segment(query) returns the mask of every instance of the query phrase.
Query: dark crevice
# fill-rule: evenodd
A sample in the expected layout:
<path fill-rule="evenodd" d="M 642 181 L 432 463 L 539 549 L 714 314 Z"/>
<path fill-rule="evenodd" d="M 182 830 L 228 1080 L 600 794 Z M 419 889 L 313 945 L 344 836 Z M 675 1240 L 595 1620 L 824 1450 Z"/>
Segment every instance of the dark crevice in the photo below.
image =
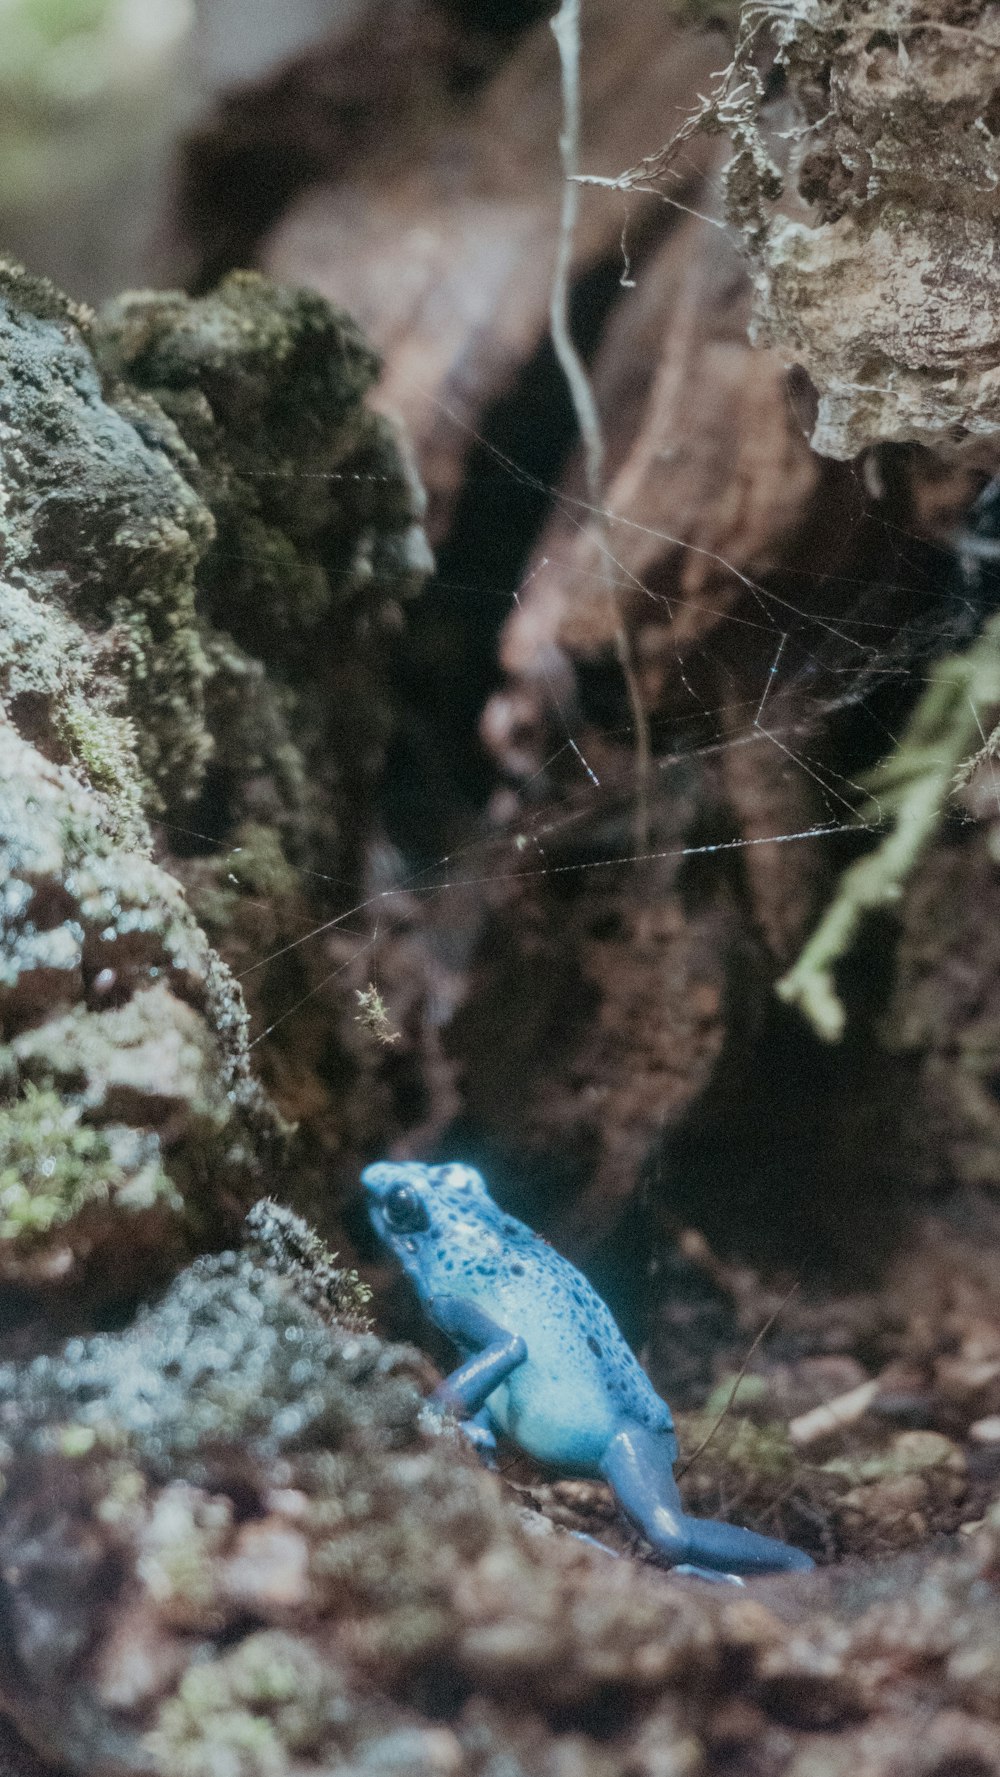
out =
<path fill-rule="evenodd" d="M 673 1226 L 696 1226 L 718 1254 L 770 1268 L 808 1266 L 810 1274 L 862 1286 L 873 1283 L 898 1236 L 908 1197 L 912 1201 L 912 1168 L 920 1133 L 912 1070 L 904 1059 L 886 1056 L 867 1033 L 834 1047 L 819 1040 L 796 1012 L 769 996 L 756 1029 L 735 1034 L 709 1088 L 686 1121 L 667 1138 L 658 1166 L 658 1206 Z M 851 960 L 847 996 L 852 1010 L 884 1000 L 888 991 L 886 946 L 874 935 Z M 862 1176 L 856 1163 L 859 1152 L 870 1156 Z"/>
<path fill-rule="evenodd" d="M 660 1158 L 658 1200 L 672 1224 L 698 1226 L 717 1252 L 764 1264 L 808 1268 L 861 1287 L 877 1279 L 915 1196 L 952 1191 L 955 1182 L 929 1170 L 931 1107 L 921 1099 L 919 1067 L 912 1057 L 888 1051 L 880 1028 L 893 992 L 897 933 L 892 917 L 868 917 L 855 944 L 836 970 L 837 990 L 847 1011 L 847 1036 L 839 1045 L 824 1044 L 795 1010 L 781 1005 L 762 976 L 764 955 L 733 974 L 728 1044 L 711 1087 L 683 1126 L 671 1134 Z M 810 754 L 834 785 L 850 787 L 883 758 L 925 689 L 929 663 L 969 645 L 1000 598 L 1000 576 L 990 559 L 969 563 L 904 535 L 873 598 L 850 612 L 855 621 L 895 605 L 891 641 L 868 674 L 860 673 Z M 973 508 L 962 547 L 988 549 L 1000 525 L 1000 496 L 990 486 Z M 705 860 L 690 858 L 680 879 L 686 906 L 702 906 L 711 886 Z M 841 871 L 879 842 L 876 834 L 837 835 L 836 870 Z M 752 918 L 753 897 L 744 879 L 744 855 L 737 848 L 722 859 L 732 890 Z M 691 845 L 717 843 L 737 836 L 720 809 L 717 825 L 707 823 L 688 837 Z M 956 829 L 953 844 L 963 844 L 963 828 Z M 804 735 L 795 745 L 809 751 Z"/>
<path fill-rule="evenodd" d="M 405 648 L 397 662 L 396 685 L 402 717 L 390 757 L 385 790 L 385 817 L 390 834 L 409 859 L 426 862 L 447 850 L 457 828 L 480 809 L 497 781 L 496 770 L 478 739 L 478 725 L 483 706 L 500 681 L 496 641 L 578 437 L 571 398 L 548 336 L 513 385 L 482 417 L 479 438 L 470 455 L 449 535 L 438 553 L 437 574 L 410 615 Z M 584 274 L 574 289 L 571 306 L 572 334 L 584 359 L 591 359 L 620 286 L 621 260 L 617 252 Z M 416 803 L 411 788 L 416 781 L 428 792 Z"/>
<path fill-rule="evenodd" d="M 231 830 L 233 819 L 233 773 L 210 764 L 205 771 L 197 799 L 184 808 L 181 819 L 183 824 L 165 823 L 169 841 L 169 850 L 174 857 L 183 859 L 215 855 Z"/>

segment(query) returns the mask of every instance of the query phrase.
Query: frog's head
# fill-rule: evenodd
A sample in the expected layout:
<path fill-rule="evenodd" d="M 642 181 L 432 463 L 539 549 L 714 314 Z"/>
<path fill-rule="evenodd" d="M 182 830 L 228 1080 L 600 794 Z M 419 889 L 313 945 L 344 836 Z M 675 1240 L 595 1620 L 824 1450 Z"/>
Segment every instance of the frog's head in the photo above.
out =
<path fill-rule="evenodd" d="M 438 1268 L 445 1266 L 450 1273 L 457 1257 L 481 1250 L 487 1231 L 504 1218 L 492 1199 L 481 1175 L 472 1167 L 457 1163 L 433 1166 L 415 1162 L 378 1162 L 367 1167 L 361 1175 L 371 1221 L 379 1238 L 390 1249 L 422 1293 L 433 1293 Z"/>

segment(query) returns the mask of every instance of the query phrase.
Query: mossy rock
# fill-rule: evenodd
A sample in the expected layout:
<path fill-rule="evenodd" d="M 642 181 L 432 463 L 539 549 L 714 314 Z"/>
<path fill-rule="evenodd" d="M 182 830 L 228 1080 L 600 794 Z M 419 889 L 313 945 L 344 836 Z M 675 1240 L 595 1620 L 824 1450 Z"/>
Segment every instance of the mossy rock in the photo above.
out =
<path fill-rule="evenodd" d="M 260 1180 L 277 1132 L 248 1068 L 245 1013 L 238 990 L 195 923 L 177 883 L 145 855 L 121 845 L 109 798 L 85 787 L 70 767 L 54 765 L 0 722 L 0 1282 L 61 1297 L 84 1316 L 100 1297 L 120 1299 L 164 1276 L 207 1239 L 219 1239 Z"/>
<path fill-rule="evenodd" d="M 285 1129 L 252 1077 L 244 996 L 197 919 L 211 916 L 213 938 L 234 953 L 247 906 L 269 909 L 276 932 L 291 909 L 300 931 L 312 908 L 300 866 L 348 879 L 361 858 L 337 852 L 346 808 L 356 848 L 359 810 L 370 797 L 391 723 L 377 612 L 419 586 L 428 564 L 417 483 L 386 422 L 362 405 L 377 362 L 350 319 L 310 293 L 283 290 L 251 274 L 232 277 L 211 296 L 134 294 L 95 319 L 16 267 L 0 266 L 0 414 L 6 451 L 0 659 L 0 1279 L 81 1319 L 157 1286 L 193 1251 L 223 1242 L 260 1188 L 278 1183 Z M 204 792 L 220 850 L 189 875 L 199 906 L 189 905 L 164 837 L 199 829 Z"/>

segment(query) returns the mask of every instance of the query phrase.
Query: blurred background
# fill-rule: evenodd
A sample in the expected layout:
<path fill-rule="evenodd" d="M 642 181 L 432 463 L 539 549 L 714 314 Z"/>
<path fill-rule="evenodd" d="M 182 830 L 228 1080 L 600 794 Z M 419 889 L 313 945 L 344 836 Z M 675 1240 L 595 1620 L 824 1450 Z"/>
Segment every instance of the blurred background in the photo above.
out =
<path fill-rule="evenodd" d="M 0 229 L 7 253 L 20 257 L 83 300 L 97 302 L 127 285 L 178 277 L 184 263 L 171 237 L 181 140 L 209 114 L 213 98 L 228 85 L 259 77 L 330 30 L 345 26 L 360 8 L 350 0 L 291 0 L 277 8 L 246 0 L 4 0 L 0 8 L 0 193 Z"/>

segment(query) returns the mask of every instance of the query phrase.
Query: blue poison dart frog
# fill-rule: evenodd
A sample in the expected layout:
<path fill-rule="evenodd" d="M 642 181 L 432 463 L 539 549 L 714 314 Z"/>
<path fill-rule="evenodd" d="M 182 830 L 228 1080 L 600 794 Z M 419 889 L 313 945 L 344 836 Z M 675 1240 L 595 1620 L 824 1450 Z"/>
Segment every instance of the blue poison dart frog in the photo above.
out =
<path fill-rule="evenodd" d="M 428 1317 L 460 1350 L 464 1361 L 436 1390 L 434 1404 L 461 1417 L 472 1440 L 488 1458 L 499 1430 L 538 1461 L 608 1481 L 624 1513 L 671 1566 L 714 1579 L 812 1568 L 811 1557 L 788 1544 L 739 1527 L 686 1515 L 671 1468 L 679 1453 L 669 1408 L 653 1389 L 606 1306 L 582 1274 L 523 1223 L 500 1210 L 478 1172 L 468 1165 L 373 1163 L 361 1174 L 373 1227 L 408 1275 Z"/>

